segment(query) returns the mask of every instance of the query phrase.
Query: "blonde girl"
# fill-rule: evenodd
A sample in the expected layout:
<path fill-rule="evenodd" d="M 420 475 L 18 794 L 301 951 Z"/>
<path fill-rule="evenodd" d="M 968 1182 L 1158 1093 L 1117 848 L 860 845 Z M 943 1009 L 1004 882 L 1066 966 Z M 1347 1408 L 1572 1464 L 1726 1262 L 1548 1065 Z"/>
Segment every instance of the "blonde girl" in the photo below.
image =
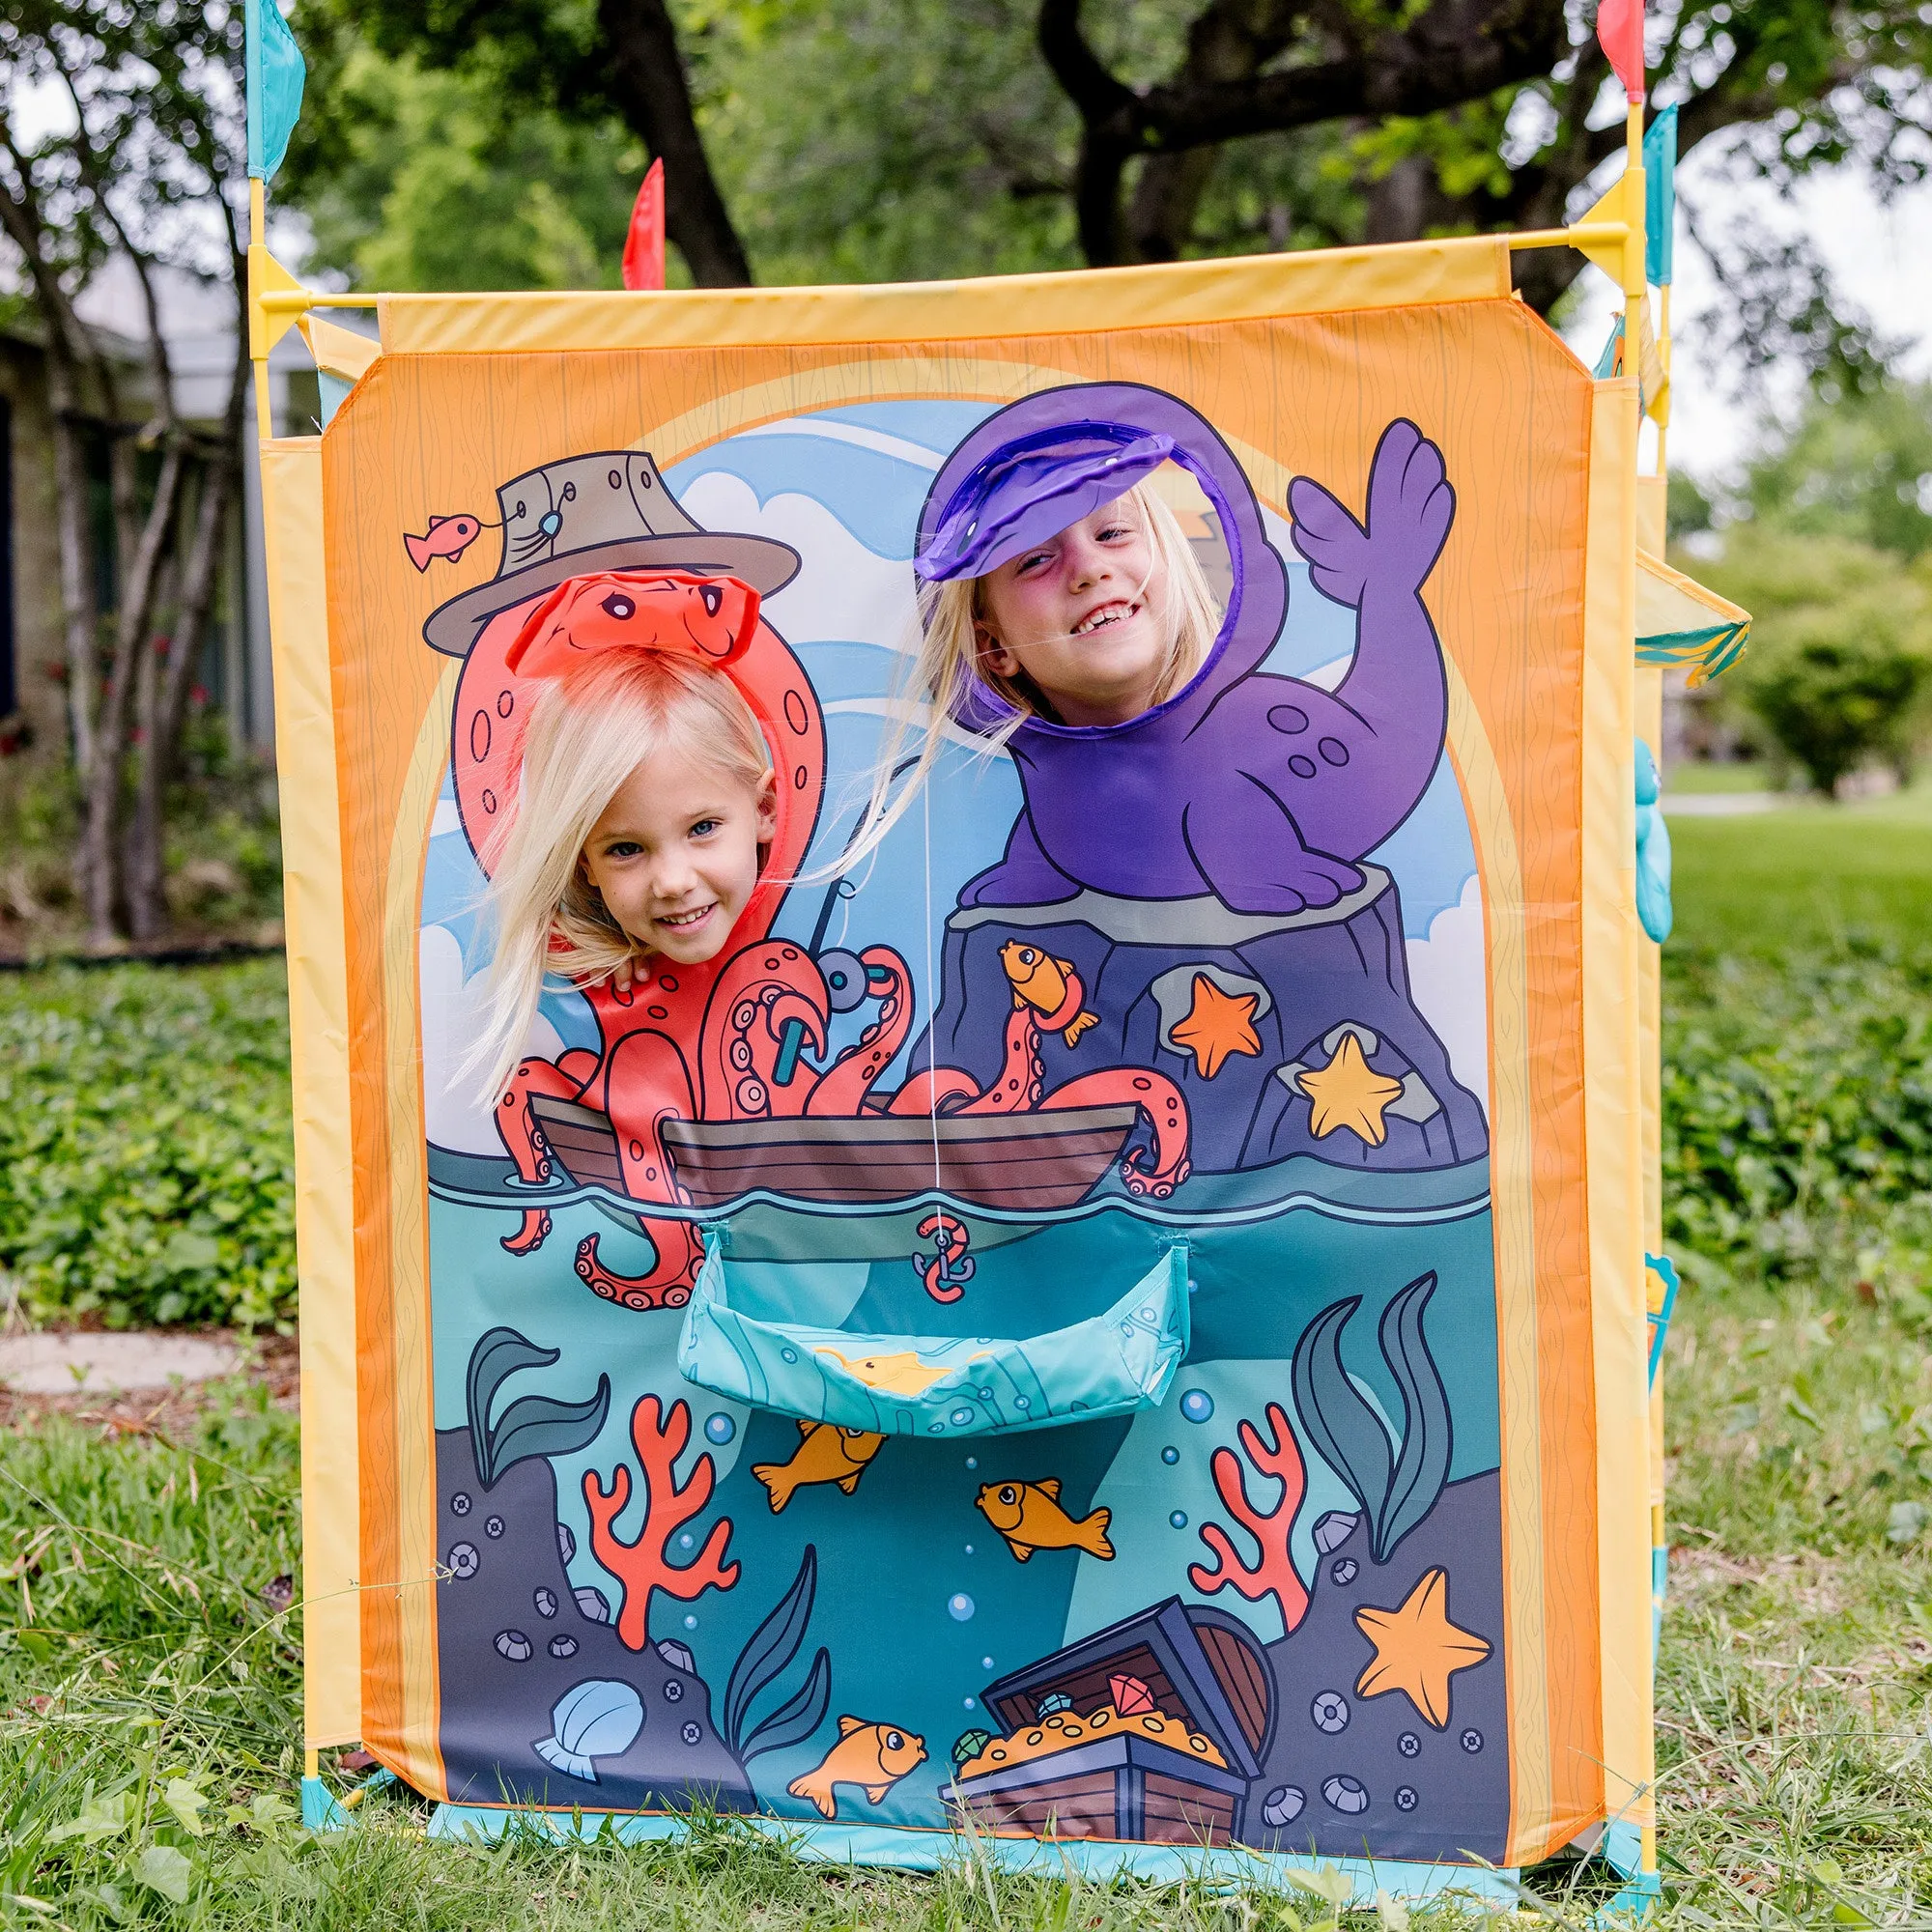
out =
<path fill-rule="evenodd" d="M 1221 623 L 1222 613 L 1192 547 L 1151 479 L 1146 479 L 984 573 L 918 585 L 919 630 L 893 708 L 895 721 L 872 778 L 866 830 L 844 857 L 847 867 L 878 845 L 928 779 L 945 743 L 949 724 L 971 731 L 990 756 L 1030 720 L 1074 728 L 1103 728 L 1130 723 L 1182 691 L 1205 664 Z M 901 754 L 915 724 L 924 720 L 924 734 L 916 756 L 902 770 Z"/>
<path fill-rule="evenodd" d="M 517 811 L 487 859 L 497 946 L 486 980 L 487 1024 L 464 1065 L 468 1075 L 489 1069 L 484 1091 L 498 1094 L 521 1059 L 547 973 L 585 985 L 648 980 L 657 960 L 696 965 L 721 952 L 752 896 L 777 824 L 769 750 L 748 702 L 729 677 L 688 657 L 653 650 L 621 650 L 595 656 L 547 683 L 536 702 L 526 741 Z"/>

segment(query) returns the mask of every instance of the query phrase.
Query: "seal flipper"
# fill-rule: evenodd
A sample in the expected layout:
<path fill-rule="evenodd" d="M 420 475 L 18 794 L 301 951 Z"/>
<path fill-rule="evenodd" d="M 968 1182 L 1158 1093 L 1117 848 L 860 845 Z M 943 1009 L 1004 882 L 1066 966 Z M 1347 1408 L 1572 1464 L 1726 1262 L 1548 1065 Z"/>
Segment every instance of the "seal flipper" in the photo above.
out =
<path fill-rule="evenodd" d="M 1238 913 L 1291 916 L 1308 909 L 1327 907 L 1362 886 L 1365 876 L 1352 865 L 1307 847 L 1292 815 L 1268 788 L 1248 774 L 1233 773 L 1215 794 L 1192 798 L 1183 812 L 1183 836 L 1198 869 L 1223 902 Z M 1241 788 L 1236 799 L 1226 795 L 1235 784 Z"/>
<path fill-rule="evenodd" d="M 1030 814 L 1023 810 L 1014 823 L 1003 860 L 967 883 L 957 897 L 960 906 L 1050 904 L 1076 896 L 1082 886 L 1049 861 L 1041 850 Z"/>

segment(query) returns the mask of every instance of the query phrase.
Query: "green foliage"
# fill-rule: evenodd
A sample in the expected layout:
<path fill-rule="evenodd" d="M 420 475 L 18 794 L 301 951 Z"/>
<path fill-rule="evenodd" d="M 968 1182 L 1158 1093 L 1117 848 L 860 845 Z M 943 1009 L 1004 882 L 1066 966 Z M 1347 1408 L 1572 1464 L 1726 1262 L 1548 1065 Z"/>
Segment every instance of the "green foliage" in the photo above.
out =
<path fill-rule="evenodd" d="M 28 1312 L 39 1318 L 97 1316 L 111 1326 L 179 1322 L 268 1326 L 294 1316 L 293 1176 L 284 966 L 273 958 L 187 974 L 131 966 L 0 978 L 0 1263 Z"/>
<path fill-rule="evenodd" d="M 1922 722 L 1920 700 L 1932 679 L 1932 600 L 1924 572 L 1903 565 L 1895 555 L 1844 535 L 1811 534 L 1770 515 L 1731 530 L 1720 563 L 1698 570 L 1705 582 L 1753 612 L 1751 644 L 1734 674 L 1738 695 L 1815 789 L 1830 795 L 1843 779 L 1876 757 L 1907 771 Z"/>
<path fill-rule="evenodd" d="M 326 149 L 307 149 L 312 170 L 291 182 L 310 221 L 315 246 L 309 264 L 344 273 L 359 286 L 415 290 L 617 287 L 630 210 L 645 166 L 640 146 L 613 122 L 579 125 L 514 98 L 490 72 L 424 72 L 409 60 L 386 62 L 366 47 L 353 45 L 331 76 L 330 95 L 318 107 L 335 130 Z"/>
<path fill-rule="evenodd" d="M 1873 393 L 1812 402 L 1792 433 L 1750 467 L 1743 497 L 1756 520 L 1808 536 L 1843 539 L 1911 560 L 1932 549 L 1932 384 L 1889 384 Z"/>
<path fill-rule="evenodd" d="M 1665 1024 L 1663 1108 L 1667 1244 L 1691 1274 L 1778 1283 L 1825 1281 L 1896 1284 L 1932 1277 L 1932 960 L 1909 964 L 1861 949 L 1845 955 L 1674 961 Z"/>

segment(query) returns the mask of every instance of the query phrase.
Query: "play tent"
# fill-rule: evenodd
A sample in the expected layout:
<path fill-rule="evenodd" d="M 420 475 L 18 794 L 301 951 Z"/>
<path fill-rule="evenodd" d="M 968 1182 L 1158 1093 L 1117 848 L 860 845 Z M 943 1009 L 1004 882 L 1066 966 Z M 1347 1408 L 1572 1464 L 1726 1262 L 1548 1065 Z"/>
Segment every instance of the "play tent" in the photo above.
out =
<path fill-rule="evenodd" d="M 256 355 L 298 319 L 324 374 L 323 434 L 263 442 L 294 1032 L 303 1384 L 304 1620 L 311 1818 L 341 1822 L 314 1753 L 353 1742 L 437 1805 L 438 1832 L 495 1831 L 516 1810 L 569 1830 L 673 1831 L 695 1805 L 764 1821 L 821 1856 L 920 1866 L 958 1853 L 1151 1873 L 1336 1861 L 1368 1890 L 1489 1889 L 1564 1846 L 1596 1843 L 1651 1888 L 1653 1570 L 1662 1497 L 1652 1341 L 1666 1311 L 1657 1177 L 1657 945 L 1669 901 L 1654 779 L 1661 663 L 1722 664 L 1745 619 L 1662 563 L 1661 481 L 1638 476 L 1639 411 L 1662 416 L 1668 345 L 1599 378 L 1510 290 L 1513 247 L 1581 245 L 1643 306 L 1643 172 L 1573 231 L 920 287 L 325 298 L 254 251 Z M 534 680 L 510 667 L 530 611 L 573 584 L 655 578 L 702 630 L 696 582 L 759 593 L 727 666 L 762 723 L 782 800 L 767 875 L 721 956 L 628 989 L 551 981 L 509 1094 L 464 1075 L 493 943 L 484 867 L 515 801 Z M 974 541 L 994 477 L 1073 446 L 1157 482 L 1225 613 L 1205 669 L 1150 719 L 1097 732 L 1031 724 L 992 753 L 974 714 L 912 720 L 947 738 L 931 777 L 874 852 L 842 870 L 896 724 L 920 564 Z"/>

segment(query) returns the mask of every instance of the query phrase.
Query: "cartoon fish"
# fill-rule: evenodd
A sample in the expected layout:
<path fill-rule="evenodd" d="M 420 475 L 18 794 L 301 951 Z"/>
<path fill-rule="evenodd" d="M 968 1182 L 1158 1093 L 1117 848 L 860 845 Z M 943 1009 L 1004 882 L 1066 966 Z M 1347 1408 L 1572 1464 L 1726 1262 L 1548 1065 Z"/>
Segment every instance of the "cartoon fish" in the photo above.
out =
<path fill-rule="evenodd" d="M 474 515 L 459 514 L 447 517 L 432 516 L 425 533 L 419 536 L 405 532 L 404 543 L 411 560 L 419 573 L 426 571 L 431 561 L 440 558 L 453 562 L 458 560 L 484 526 Z"/>
<path fill-rule="evenodd" d="M 787 1463 L 752 1465 L 752 1474 L 768 1489 L 772 1513 L 781 1513 L 799 1488 L 832 1482 L 848 1495 L 855 1492 L 861 1475 L 883 1444 L 885 1436 L 831 1424 L 798 1419 L 803 1441 Z"/>
<path fill-rule="evenodd" d="M 1082 1009 L 1084 987 L 1072 963 L 1055 957 L 1018 940 L 1009 940 L 1000 949 L 1001 963 L 1012 986 L 1015 1009 L 1031 1005 L 1040 1016 L 1042 1030 L 1060 1032 L 1067 1046 L 1072 1048 L 1086 1031 L 1099 1023 L 1097 1014 Z"/>
<path fill-rule="evenodd" d="M 1081 1520 L 1074 1520 L 1060 1503 L 1061 1482 L 1056 1477 L 1038 1481 L 982 1485 L 976 1500 L 979 1508 L 1007 1542 L 1016 1561 L 1026 1562 L 1037 1548 L 1079 1548 L 1103 1560 L 1112 1560 L 1116 1553 L 1106 1534 L 1112 1512 L 1102 1506 Z"/>
<path fill-rule="evenodd" d="M 839 1739 L 817 1766 L 791 1781 L 786 1789 L 793 1796 L 810 1801 L 827 1821 L 837 1816 L 836 1784 L 862 1785 L 868 1804 L 881 1804 L 892 1785 L 917 1768 L 926 1755 L 923 1737 L 885 1723 L 869 1723 L 850 1715 L 838 1718 Z"/>
<path fill-rule="evenodd" d="M 923 1363 L 915 1351 L 850 1359 L 835 1349 L 823 1346 L 813 1351 L 836 1359 L 851 1377 L 871 1388 L 907 1397 L 916 1397 L 959 1367 L 957 1363 L 935 1367 Z"/>

